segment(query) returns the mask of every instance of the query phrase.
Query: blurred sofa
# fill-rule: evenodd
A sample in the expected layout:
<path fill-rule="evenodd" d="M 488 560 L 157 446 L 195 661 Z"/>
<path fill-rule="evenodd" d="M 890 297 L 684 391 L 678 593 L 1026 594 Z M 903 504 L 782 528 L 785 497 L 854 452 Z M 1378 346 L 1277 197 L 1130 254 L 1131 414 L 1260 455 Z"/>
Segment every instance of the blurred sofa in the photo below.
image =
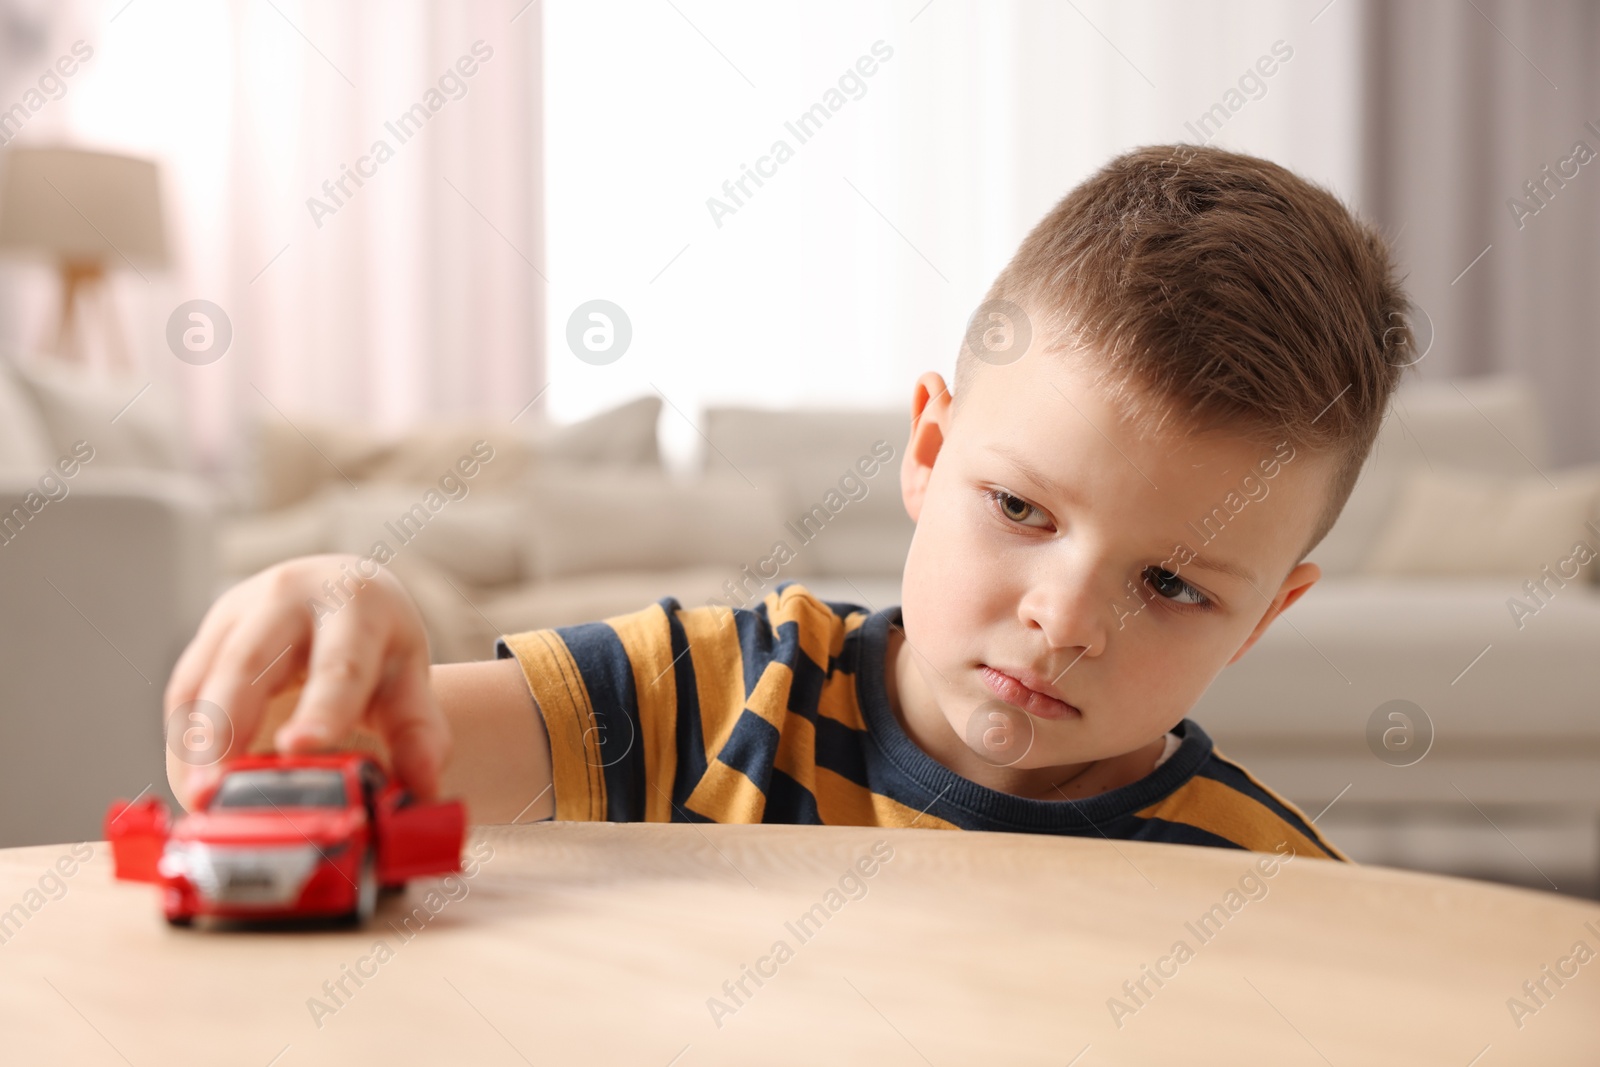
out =
<path fill-rule="evenodd" d="M 169 671 L 216 589 L 216 495 L 205 482 L 184 470 L 169 430 L 176 424 L 171 407 L 146 394 L 124 411 L 146 383 L 89 383 L 74 375 L 0 370 L 0 722 L 0 846 L 98 839 L 107 801 L 149 792 L 167 797 L 160 699 Z"/>
<path fill-rule="evenodd" d="M 900 602 L 900 571 L 913 530 L 900 502 L 897 470 L 910 425 L 905 411 L 709 409 L 695 419 L 706 444 L 693 471 L 667 469 L 656 446 L 660 398 L 645 396 L 571 425 L 483 420 L 428 424 L 399 435 L 265 412 L 236 468 L 216 477 L 190 473 L 167 402 L 147 396 L 110 423 L 133 389 L 90 391 L 36 373 L 0 375 L 0 502 L 15 500 L 80 439 L 95 440 L 98 453 L 0 554 L 0 590 L 5 598 L 0 845 L 92 836 L 107 798 L 165 786 L 160 763 L 159 691 L 207 603 L 226 586 L 280 559 L 328 550 L 384 559 L 417 600 L 437 662 L 488 657 L 497 634 L 606 618 L 674 594 L 685 605 L 749 602 L 791 577 L 825 597 L 878 608 Z M 1511 379 L 1415 384 L 1403 389 L 1339 524 L 1312 556 L 1326 577 L 1216 680 L 1193 712 L 1229 754 L 1298 803 L 1357 858 L 1593 893 L 1600 864 L 1600 726 L 1594 713 L 1600 675 L 1600 594 L 1592 561 L 1560 580 L 1576 540 L 1600 545 L 1594 521 L 1600 469 L 1552 469 L 1541 419 L 1527 387 Z M 1408 730 L 1431 741 L 1410 765 L 1379 743 Z M 1396 733 L 1393 706 L 1416 720 Z M 1549 590 L 1533 601 L 1524 582 Z M 1536 610 L 1512 613 L 1516 597 Z"/>
<path fill-rule="evenodd" d="M 1224 669 L 1193 711 L 1224 751 L 1294 799 L 1343 847 L 1364 861 L 1472 875 L 1594 896 L 1600 891 L 1600 602 L 1594 554 L 1600 552 L 1600 466 L 1553 466 L 1543 421 L 1528 387 L 1513 378 L 1408 385 L 1398 394 L 1361 478 L 1335 528 L 1310 555 L 1325 575 L 1238 663 Z"/>
<path fill-rule="evenodd" d="M 651 395 L 573 424 L 525 429 L 504 423 L 469 422 L 429 427 L 392 439 L 298 418 L 293 429 L 267 424 L 256 442 L 256 506 L 218 519 L 219 583 L 224 586 L 280 560 L 323 551 L 352 553 L 390 566 L 419 603 L 436 662 L 489 658 L 498 634 L 598 619 L 641 608 L 668 594 L 686 605 L 751 603 L 785 579 L 802 579 L 833 596 L 897 603 L 900 571 L 913 529 L 899 500 L 898 457 L 909 430 L 909 417 L 882 411 L 805 413 L 713 408 L 701 418 L 708 456 L 691 472 L 667 470 L 656 447 L 660 399 Z M 475 445 L 492 459 L 462 465 Z"/>
<path fill-rule="evenodd" d="M 144 382 L 91 379 L 55 367 L 0 367 L 0 510 L 22 509 L 7 527 L 0 513 L 0 704 L 0 846 L 96 837 L 107 800 L 148 790 L 166 796 L 160 697 L 172 667 L 212 600 L 230 585 L 280 560 L 320 552 L 349 552 L 389 566 L 419 604 L 435 662 L 490 658 L 498 634 L 589 621 L 642 608 L 669 594 L 686 604 L 750 603 L 787 578 L 804 579 L 826 596 L 880 605 L 898 602 L 900 569 L 913 528 L 899 503 L 898 457 L 910 427 L 907 415 L 883 411 L 800 413 L 715 408 L 699 418 L 711 458 L 691 472 L 668 470 L 657 448 L 660 397 L 641 397 L 573 424 L 477 419 L 427 423 L 396 436 L 368 427 L 261 412 L 237 464 L 222 472 L 199 472 L 180 435 L 176 399 Z M 57 465 L 77 447 L 94 453 L 66 477 Z"/>

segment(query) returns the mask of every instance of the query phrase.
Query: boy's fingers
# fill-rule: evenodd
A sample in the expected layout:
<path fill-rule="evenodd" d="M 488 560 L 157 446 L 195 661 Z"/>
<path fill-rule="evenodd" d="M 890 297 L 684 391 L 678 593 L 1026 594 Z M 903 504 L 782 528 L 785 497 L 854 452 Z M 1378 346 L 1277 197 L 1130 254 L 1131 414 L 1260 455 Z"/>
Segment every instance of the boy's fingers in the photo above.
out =
<path fill-rule="evenodd" d="M 344 740 L 362 718 L 379 683 L 388 633 L 381 620 L 359 617 L 358 607 L 353 603 L 327 621 L 312 646 L 306 683 L 291 718 L 278 729 L 275 738 L 276 747 L 282 752 L 304 752 L 332 746 Z"/>
<path fill-rule="evenodd" d="M 317 557 L 278 565 L 227 591 L 212 606 L 174 668 L 163 696 L 169 781 L 186 808 L 222 769 L 224 759 L 243 755 L 256 746 L 273 699 L 305 674 L 293 713 L 271 739 L 280 752 L 302 752 L 339 746 L 365 718 L 380 731 L 396 774 L 419 798 L 435 797 L 451 745 L 449 729 L 431 689 L 427 644 L 421 621 L 399 584 L 384 574 L 371 594 L 345 604 L 319 628 L 305 598 L 319 577 L 330 571 L 337 557 Z"/>
<path fill-rule="evenodd" d="M 388 747 L 393 772 L 420 800 L 431 800 L 437 797 L 443 769 L 448 761 L 452 743 L 448 726 L 431 688 L 431 678 L 426 655 L 412 652 L 402 661 L 380 698 L 377 709 L 378 725 Z"/>
<path fill-rule="evenodd" d="M 169 714 L 175 708 L 196 699 L 209 676 L 217 672 L 219 656 L 240 620 L 247 617 L 247 611 L 259 597 L 266 572 L 229 588 L 216 599 L 205 614 L 194 637 L 182 652 L 170 675 L 163 699 L 164 711 Z"/>
<path fill-rule="evenodd" d="M 230 620 L 209 625 L 184 654 L 181 678 L 175 674 L 164 699 L 164 732 L 168 778 L 178 799 L 188 808 L 194 797 L 216 776 L 225 757 L 243 755 L 254 739 L 266 701 L 287 679 L 304 657 L 288 654 L 274 662 L 258 652 L 280 638 L 286 643 L 302 628 L 290 613 L 281 613 L 263 620 Z"/>
<path fill-rule="evenodd" d="M 228 756 L 243 756 L 254 742 L 269 699 L 291 678 L 304 660 L 309 643 L 309 622 L 304 610 L 297 607 L 273 611 L 235 624 L 217 652 L 211 668 L 199 689 L 199 702 L 187 714 L 196 730 L 213 729 L 215 750 L 180 753 L 191 764 L 209 766 Z M 208 739 L 202 732 L 194 740 L 204 743 Z M 185 724 L 172 724 L 170 731 Z"/>
<path fill-rule="evenodd" d="M 219 599 L 206 614 L 196 635 L 184 649 L 173 669 L 163 696 L 163 713 L 169 713 L 176 707 L 195 699 L 211 668 L 217 652 L 237 621 L 235 615 Z"/>

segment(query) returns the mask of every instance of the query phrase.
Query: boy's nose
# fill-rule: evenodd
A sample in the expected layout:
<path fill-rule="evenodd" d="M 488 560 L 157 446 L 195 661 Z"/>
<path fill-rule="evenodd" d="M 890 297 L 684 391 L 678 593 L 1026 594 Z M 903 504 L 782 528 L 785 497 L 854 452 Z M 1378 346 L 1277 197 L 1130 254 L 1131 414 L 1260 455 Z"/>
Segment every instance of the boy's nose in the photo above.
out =
<path fill-rule="evenodd" d="M 1080 648 L 1082 656 L 1097 656 L 1104 650 L 1108 635 L 1107 620 L 1110 616 L 1110 607 L 1097 592 L 1093 580 L 1058 579 L 1030 583 L 1019 602 L 1018 615 L 1024 626 L 1039 628 L 1052 649 Z"/>

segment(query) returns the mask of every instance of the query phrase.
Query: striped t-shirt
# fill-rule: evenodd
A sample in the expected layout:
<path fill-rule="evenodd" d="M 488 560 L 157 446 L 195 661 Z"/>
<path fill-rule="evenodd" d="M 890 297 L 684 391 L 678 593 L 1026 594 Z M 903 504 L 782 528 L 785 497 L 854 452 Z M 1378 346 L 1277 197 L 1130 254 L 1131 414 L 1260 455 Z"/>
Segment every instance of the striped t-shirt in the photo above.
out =
<path fill-rule="evenodd" d="M 549 731 L 557 819 L 566 820 L 822 824 L 1028 832 L 1182 843 L 1254 850 L 1344 859 L 1300 811 L 1220 754 L 1198 724 L 1186 719 L 1174 729 L 1180 744 L 1153 772 L 1132 783 L 1083 800 L 1033 800 L 990 789 L 946 769 L 906 735 L 889 705 L 883 677 L 888 633 L 902 622 L 898 606 L 875 612 L 848 603 L 824 601 L 789 580 L 750 608 L 682 607 L 674 597 L 604 621 L 501 636 L 496 655 L 519 659 Z"/>

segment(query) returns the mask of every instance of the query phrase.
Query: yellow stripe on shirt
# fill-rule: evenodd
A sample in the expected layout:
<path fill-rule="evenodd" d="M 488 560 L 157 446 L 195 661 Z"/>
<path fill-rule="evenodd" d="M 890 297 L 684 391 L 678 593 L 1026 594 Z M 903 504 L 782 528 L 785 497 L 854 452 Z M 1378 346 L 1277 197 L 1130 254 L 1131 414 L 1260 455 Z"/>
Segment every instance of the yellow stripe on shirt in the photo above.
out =
<path fill-rule="evenodd" d="M 607 811 L 606 790 L 592 705 L 575 661 L 560 637 L 546 629 L 501 637 L 519 660 L 545 721 L 549 735 L 557 820 L 604 821 Z"/>
<path fill-rule="evenodd" d="M 1339 860 L 1350 862 L 1349 858 L 1324 838 L 1318 830 L 1314 822 L 1297 806 L 1259 780 L 1246 768 L 1229 758 L 1220 749 L 1213 747 L 1213 759 L 1226 764 L 1242 775 L 1256 787 L 1301 819 L 1310 829 L 1315 842 L 1327 852 Z"/>
<path fill-rule="evenodd" d="M 867 728 L 860 707 L 856 692 L 856 676 L 852 673 L 838 671 L 826 678 L 819 693 L 817 715 L 825 716 L 854 730 L 865 732 Z"/>
<path fill-rule="evenodd" d="M 732 768 L 718 760 L 712 760 L 708 765 L 706 772 L 685 803 L 685 807 L 716 822 L 757 823 L 762 821 L 766 800 L 765 795 L 742 771 Z"/>
<path fill-rule="evenodd" d="M 814 797 L 816 793 L 815 780 L 815 725 L 804 716 L 789 712 L 785 718 L 773 767 L 789 776 Z"/>
<path fill-rule="evenodd" d="M 1152 818 L 1192 826 L 1225 839 L 1252 851 L 1272 852 L 1280 843 L 1288 843 L 1297 855 L 1319 857 L 1332 850 L 1309 838 L 1259 801 L 1211 778 L 1196 776 L 1158 803 L 1137 812 L 1140 818 Z"/>
<path fill-rule="evenodd" d="M 816 788 L 813 792 L 819 816 L 824 824 L 942 829 L 959 829 L 956 825 L 936 816 L 919 811 L 880 794 L 874 793 L 852 782 L 826 767 L 815 767 Z"/>
<path fill-rule="evenodd" d="M 825 604 L 796 586 L 790 586 L 781 593 L 769 596 L 769 618 L 775 635 L 784 622 L 794 621 L 797 625 L 800 650 L 825 673 L 830 661 L 830 652 L 837 653 L 843 642 L 829 640 L 838 628 L 839 619 Z"/>

